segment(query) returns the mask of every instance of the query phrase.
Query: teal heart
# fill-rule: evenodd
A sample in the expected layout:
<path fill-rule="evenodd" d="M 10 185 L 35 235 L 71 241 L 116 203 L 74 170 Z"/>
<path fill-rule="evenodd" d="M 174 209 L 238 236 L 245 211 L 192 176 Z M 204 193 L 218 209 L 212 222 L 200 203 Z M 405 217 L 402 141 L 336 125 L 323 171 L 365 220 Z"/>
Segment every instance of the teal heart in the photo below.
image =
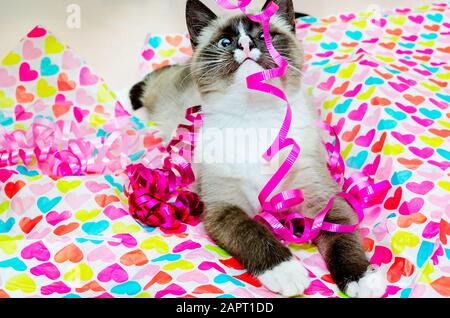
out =
<path fill-rule="evenodd" d="M 42 213 L 47 213 L 53 209 L 62 199 L 63 198 L 59 196 L 52 199 L 49 198 L 44 196 L 38 199 L 37 204 L 38 208 L 40 209 Z"/>
<path fill-rule="evenodd" d="M 99 137 L 106 137 L 107 135 L 107 134 L 103 129 L 99 129 L 96 136 Z"/>
<path fill-rule="evenodd" d="M 149 40 L 149 45 L 153 47 L 155 49 L 159 47 L 161 45 L 162 41 L 161 37 L 151 37 Z"/>
<path fill-rule="evenodd" d="M 441 148 L 439 148 L 438 150 L 437 148 L 437 153 L 445 159 L 450 161 L 450 151 L 445 150 Z"/>
<path fill-rule="evenodd" d="M 339 114 L 343 114 L 346 113 L 350 106 L 353 100 L 354 99 L 347 99 L 344 103 L 338 104 L 335 109 L 335 113 Z"/>
<path fill-rule="evenodd" d="M 328 73 L 333 74 L 337 73 L 338 69 L 339 70 L 341 66 L 340 64 L 336 64 L 338 65 L 329 66 L 323 69 L 324 71 Z"/>
<path fill-rule="evenodd" d="M 374 77 L 370 77 L 366 80 L 365 85 L 380 85 L 385 83 L 385 82 L 382 78 Z"/>
<path fill-rule="evenodd" d="M 450 260 L 450 249 L 445 249 L 445 253 L 448 260 Z"/>
<path fill-rule="evenodd" d="M 112 186 L 116 188 L 121 192 L 123 192 L 123 188 L 122 184 L 115 182 L 114 178 L 113 177 L 113 176 L 108 175 L 104 177 L 107 182 Z"/>
<path fill-rule="evenodd" d="M 139 283 L 135 281 L 130 281 L 123 283 L 112 288 L 111 291 L 112 293 L 122 295 L 128 295 L 130 296 L 138 294 L 142 289 Z"/>
<path fill-rule="evenodd" d="M 436 96 L 444 100 L 445 101 L 450 103 L 450 95 L 446 95 L 439 93 L 437 93 Z"/>
<path fill-rule="evenodd" d="M 302 17 L 300 20 L 305 22 L 308 23 L 314 23 L 318 21 L 318 19 L 314 17 L 309 17 L 310 16 L 306 17 Z"/>
<path fill-rule="evenodd" d="M 233 283 L 233 284 L 238 286 L 245 287 L 245 284 L 231 276 L 224 274 L 220 274 L 214 278 L 214 282 L 217 284 L 223 284 L 229 282 Z"/>
<path fill-rule="evenodd" d="M 16 271 L 25 271 L 27 268 L 26 264 L 23 261 L 16 257 L 17 258 L 14 258 L 0 262 L 0 268 L 12 268 Z"/>
<path fill-rule="evenodd" d="M 146 150 L 142 150 L 142 151 L 136 153 L 129 156 L 130 160 L 134 162 L 135 161 L 139 160 L 146 152 Z"/>
<path fill-rule="evenodd" d="M 426 17 L 430 20 L 437 23 L 441 23 L 443 19 L 443 15 L 439 13 L 433 14 L 429 13 L 431 14 L 427 14 Z"/>
<path fill-rule="evenodd" d="M 421 113 L 427 117 L 434 120 L 441 118 L 442 114 L 440 111 L 436 110 L 431 110 L 424 108 L 420 108 L 419 111 Z"/>
<path fill-rule="evenodd" d="M 82 297 L 76 294 L 68 294 L 62 297 L 63 298 L 82 298 Z"/>
<path fill-rule="evenodd" d="M 19 166 L 15 169 L 21 174 L 30 177 L 34 177 L 39 175 L 39 172 L 37 171 L 30 171 L 24 166 Z"/>
<path fill-rule="evenodd" d="M 433 67 L 422 64 L 419 64 L 423 67 L 429 71 L 433 73 L 435 73 L 439 71 L 441 69 L 437 67 Z"/>
<path fill-rule="evenodd" d="M 359 154 L 353 157 L 348 158 L 347 161 L 347 166 L 356 169 L 361 169 L 364 164 L 366 161 L 369 153 L 367 152 L 369 151 L 361 151 Z"/>
<path fill-rule="evenodd" d="M 104 241 L 102 240 L 96 240 L 81 238 L 77 238 L 76 240 L 77 242 L 82 244 L 85 243 L 91 243 L 97 245 L 104 243 Z"/>
<path fill-rule="evenodd" d="M 433 253 L 435 244 L 427 241 L 423 241 L 420 246 L 419 251 L 417 255 L 417 258 L 416 263 L 419 268 L 421 268 Z"/>
<path fill-rule="evenodd" d="M 181 255 L 177 254 L 168 254 L 161 256 L 155 259 L 151 260 L 151 262 L 167 261 L 171 261 L 171 262 L 179 260 L 181 257 Z"/>
<path fill-rule="evenodd" d="M 145 128 L 145 126 L 137 117 L 133 116 L 129 118 L 133 121 L 132 122 L 136 125 L 137 130 L 141 130 Z"/>
<path fill-rule="evenodd" d="M 322 61 L 318 61 L 311 63 L 311 64 L 315 66 L 322 66 L 327 65 L 330 61 L 331 60 L 327 59 Z"/>
<path fill-rule="evenodd" d="M 409 298 L 412 291 L 412 289 L 410 288 L 406 288 L 402 290 L 400 294 L 400 298 Z"/>
<path fill-rule="evenodd" d="M 425 34 L 426 33 L 422 34 L 419 36 L 427 40 L 433 40 L 437 38 L 439 36 L 435 33 L 431 33 Z"/>
<path fill-rule="evenodd" d="M 338 44 L 335 42 L 332 42 L 328 43 L 321 43 L 320 46 L 325 50 L 334 50 L 338 48 Z"/>
<path fill-rule="evenodd" d="M 1 220 L 0 221 L 0 233 L 7 233 L 11 230 L 15 223 L 15 219 L 11 217 L 6 222 Z"/>
<path fill-rule="evenodd" d="M 90 222 L 83 224 L 82 229 L 86 234 L 91 235 L 97 236 L 102 234 L 110 225 L 110 223 L 108 221 L 104 220 L 97 222 Z"/>
<path fill-rule="evenodd" d="M 400 111 L 396 111 L 390 108 L 385 108 L 384 110 L 392 117 L 397 120 L 403 120 L 407 118 L 407 115 L 404 113 Z"/>
<path fill-rule="evenodd" d="M 403 47 L 410 49 L 414 48 L 416 44 L 414 43 L 405 43 L 399 42 L 398 44 Z"/>
<path fill-rule="evenodd" d="M 7 117 L 5 117 L 4 113 L 0 111 L 0 125 L 4 126 L 5 127 L 12 125 L 14 122 L 13 118 Z"/>
<path fill-rule="evenodd" d="M 391 179 L 391 184 L 395 186 L 395 185 L 399 185 L 403 184 L 411 178 L 413 174 L 412 173 L 411 171 L 407 170 L 403 170 L 394 173 Z"/>
<path fill-rule="evenodd" d="M 387 120 L 381 119 L 378 125 L 378 130 L 389 130 L 393 129 L 397 126 L 397 122 L 393 120 Z"/>
<path fill-rule="evenodd" d="M 363 37 L 363 33 L 359 31 L 346 31 L 346 35 L 352 39 L 356 41 L 362 40 L 360 39 Z"/>
<path fill-rule="evenodd" d="M 59 72 L 59 68 L 57 65 L 53 64 L 52 63 L 49 57 L 44 57 L 41 61 L 40 69 L 41 71 L 41 75 L 44 76 L 51 76 L 55 75 Z"/>
<path fill-rule="evenodd" d="M 396 218 L 397 216 L 397 214 L 396 213 L 392 213 L 388 215 L 387 218 L 388 219 L 392 218 Z"/>
<path fill-rule="evenodd" d="M 400 74 L 401 72 L 397 70 L 386 67 L 385 66 L 386 70 L 387 70 L 392 74 Z"/>

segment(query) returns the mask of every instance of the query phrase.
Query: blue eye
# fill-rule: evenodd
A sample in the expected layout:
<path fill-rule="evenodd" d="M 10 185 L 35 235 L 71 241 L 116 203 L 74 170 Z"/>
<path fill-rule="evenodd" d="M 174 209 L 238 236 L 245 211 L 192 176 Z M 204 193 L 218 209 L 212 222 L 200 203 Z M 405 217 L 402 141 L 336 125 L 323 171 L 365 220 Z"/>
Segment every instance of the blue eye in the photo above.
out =
<path fill-rule="evenodd" d="M 228 38 L 226 37 L 219 39 L 218 46 L 224 48 L 225 48 L 231 45 L 232 41 Z"/>

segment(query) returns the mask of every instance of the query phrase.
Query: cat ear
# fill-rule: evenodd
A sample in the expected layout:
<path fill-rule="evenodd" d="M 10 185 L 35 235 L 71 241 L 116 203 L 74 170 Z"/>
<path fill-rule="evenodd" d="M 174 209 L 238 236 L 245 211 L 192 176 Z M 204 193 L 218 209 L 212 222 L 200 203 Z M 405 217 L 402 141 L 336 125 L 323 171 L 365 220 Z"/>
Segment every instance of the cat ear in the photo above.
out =
<path fill-rule="evenodd" d="M 198 0 L 188 0 L 186 4 L 186 21 L 191 40 L 193 47 L 197 46 L 198 42 L 198 38 L 204 28 L 212 21 L 218 17 L 206 6 L 202 2 Z"/>
<path fill-rule="evenodd" d="M 265 10 L 267 6 L 268 6 L 270 2 L 273 2 L 279 6 L 279 11 L 278 9 L 277 15 L 281 17 L 292 27 L 292 31 L 295 32 L 295 12 L 293 2 L 293 0 L 267 0 L 262 10 Z"/>

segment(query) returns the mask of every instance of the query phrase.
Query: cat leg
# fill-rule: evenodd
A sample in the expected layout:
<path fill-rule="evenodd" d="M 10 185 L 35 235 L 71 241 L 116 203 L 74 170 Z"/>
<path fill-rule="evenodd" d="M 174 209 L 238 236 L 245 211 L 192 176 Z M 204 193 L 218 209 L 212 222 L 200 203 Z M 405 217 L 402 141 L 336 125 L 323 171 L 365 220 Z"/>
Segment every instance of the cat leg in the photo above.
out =
<path fill-rule="evenodd" d="M 371 266 L 365 254 L 358 230 L 353 233 L 333 233 L 322 231 L 320 235 L 316 238 L 314 242 L 323 256 L 333 279 L 341 291 L 345 292 L 348 296 L 362 298 L 378 298 L 384 295 L 386 288 L 386 284 L 385 277 L 381 271 Z M 356 217 L 352 207 L 345 201 L 341 198 L 337 198 L 332 209 L 326 217 L 326 221 L 338 224 L 354 224 L 356 221 Z"/>
<path fill-rule="evenodd" d="M 258 278 L 264 286 L 274 292 L 287 297 L 302 295 L 304 291 L 309 285 L 309 276 L 307 271 L 302 265 L 292 254 L 289 249 L 276 239 L 272 233 L 263 225 L 253 220 L 239 207 L 224 203 L 214 203 L 210 204 L 206 204 L 207 213 L 204 217 L 204 222 L 206 229 L 210 235 L 218 244 L 242 263 L 250 273 Z"/>

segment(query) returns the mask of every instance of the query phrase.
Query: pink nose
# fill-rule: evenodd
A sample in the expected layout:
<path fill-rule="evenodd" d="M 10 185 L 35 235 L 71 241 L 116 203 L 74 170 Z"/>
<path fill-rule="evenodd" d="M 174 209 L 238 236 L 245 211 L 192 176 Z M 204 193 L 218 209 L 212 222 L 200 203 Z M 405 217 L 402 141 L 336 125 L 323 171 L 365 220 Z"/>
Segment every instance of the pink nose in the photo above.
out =
<path fill-rule="evenodd" d="M 252 41 L 250 40 L 246 40 L 248 41 L 239 41 L 239 49 L 241 49 L 247 57 L 249 56 L 251 51 L 254 47 L 254 45 Z"/>

